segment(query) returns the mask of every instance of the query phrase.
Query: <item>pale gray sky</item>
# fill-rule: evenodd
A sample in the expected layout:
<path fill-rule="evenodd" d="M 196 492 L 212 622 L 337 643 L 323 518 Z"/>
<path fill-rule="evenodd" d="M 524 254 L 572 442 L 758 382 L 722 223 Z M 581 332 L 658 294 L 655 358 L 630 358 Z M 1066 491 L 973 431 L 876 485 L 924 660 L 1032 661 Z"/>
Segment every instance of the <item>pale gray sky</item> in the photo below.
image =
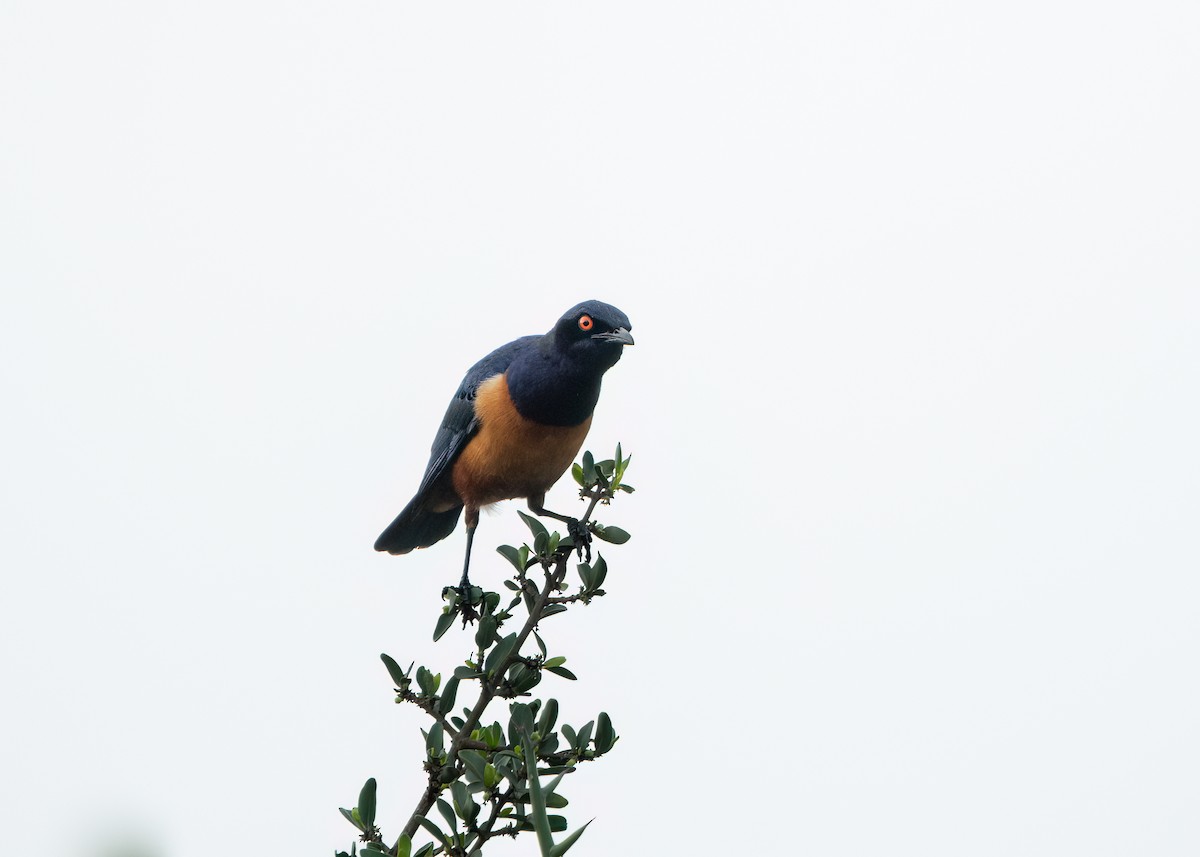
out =
<path fill-rule="evenodd" d="M 623 739 L 611 756 L 573 776 L 571 821 L 597 818 L 572 855 L 782 853 L 818 855 L 1191 855 L 1198 852 L 1200 538 L 1200 158 L 1199 11 L 1188 2 L 475 4 L 213 2 L 92 4 L 8 1 L 0 8 L 0 369 L 4 471 L 0 487 L 0 671 L 5 689 L 0 838 L 6 852 L 91 857 L 130 834 L 164 857 L 244 852 L 329 854 L 352 840 L 335 807 L 352 804 L 365 777 L 380 779 L 380 820 L 393 837 L 419 795 L 420 713 L 393 706 L 379 651 L 449 670 L 467 652 L 464 640 L 429 641 L 441 585 L 456 578 L 464 536 L 408 558 L 375 555 L 370 545 L 417 485 L 438 418 L 465 368 L 494 345 L 546 329 L 572 303 L 595 296 L 630 315 L 638 344 L 609 375 L 588 446 L 631 450 L 636 493 L 605 513 L 635 538 L 610 552 L 609 597 L 545 632 L 582 680 L 549 684 L 569 719 L 609 711 Z M 507 567 L 490 549 L 524 532 L 509 504 L 480 525 L 476 578 L 497 588 Z"/>

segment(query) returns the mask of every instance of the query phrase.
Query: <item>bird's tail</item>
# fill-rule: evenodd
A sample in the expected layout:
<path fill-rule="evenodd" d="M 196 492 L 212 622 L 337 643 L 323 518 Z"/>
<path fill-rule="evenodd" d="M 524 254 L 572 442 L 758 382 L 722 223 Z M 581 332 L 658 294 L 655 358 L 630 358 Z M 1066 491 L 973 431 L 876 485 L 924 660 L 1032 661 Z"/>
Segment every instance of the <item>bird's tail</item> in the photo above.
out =
<path fill-rule="evenodd" d="M 392 554 L 405 554 L 416 548 L 425 548 L 445 538 L 452 533 L 456 526 L 462 511 L 461 505 L 443 512 L 434 512 L 424 508 L 424 498 L 419 496 L 412 500 L 379 537 L 375 543 L 374 549 Z"/>

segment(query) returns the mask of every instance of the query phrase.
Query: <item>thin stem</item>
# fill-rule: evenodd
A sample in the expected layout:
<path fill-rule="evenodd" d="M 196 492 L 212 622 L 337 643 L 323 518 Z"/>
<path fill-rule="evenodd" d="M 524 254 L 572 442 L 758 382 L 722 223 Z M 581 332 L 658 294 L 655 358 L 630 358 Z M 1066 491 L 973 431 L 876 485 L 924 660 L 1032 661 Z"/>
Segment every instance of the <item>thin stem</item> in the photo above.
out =
<path fill-rule="evenodd" d="M 454 765 L 461 750 L 466 749 L 466 742 L 486 709 L 503 683 L 507 668 L 519 655 L 519 651 L 541 618 L 553 592 L 557 592 L 559 584 L 565 576 L 567 555 L 558 557 L 554 571 L 549 573 L 524 626 L 520 632 L 510 654 L 502 663 L 497 665 L 494 678 L 483 680 L 479 698 L 453 741 L 447 754 L 446 765 Z M 403 831 L 411 838 L 420 824 L 419 819 L 425 816 L 434 804 L 442 789 L 438 776 L 438 769 L 430 770 L 429 782 Z"/>
<path fill-rule="evenodd" d="M 455 731 L 437 712 L 427 711 L 440 722 L 452 738 L 445 765 L 440 767 L 429 761 L 426 766 L 429 772 L 427 785 L 403 832 L 411 838 L 443 789 L 439 776 L 441 768 L 455 764 L 461 751 L 465 749 L 490 749 L 482 742 L 474 741 L 470 737 L 486 709 L 503 685 L 507 668 L 520 657 L 519 652 L 542 617 L 546 607 L 553 603 L 565 603 L 570 598 L 555 595 L 566 575 L 571 550 L 556 557 L 553 569 L 546 568 L 546 580 L 509 655 L 497 668 L 493 679 L 482 678 L 479 698 L 469 713 L 461 729 Z M 580 523 L 586 527 L 596 506 L 602 501 L 612 499 L 611 489 L 596 488 L 584 493 L 591 500 Z M 496 821 L 494 814 L 484 825 L 489 828 Z M 525 574 L 518 574 L 522 587 L 526 581 Z M 481 669 L 484 659 L 481 649 L 479 662 Z M 481 835 L 479 845 L 485 840 Z"/>

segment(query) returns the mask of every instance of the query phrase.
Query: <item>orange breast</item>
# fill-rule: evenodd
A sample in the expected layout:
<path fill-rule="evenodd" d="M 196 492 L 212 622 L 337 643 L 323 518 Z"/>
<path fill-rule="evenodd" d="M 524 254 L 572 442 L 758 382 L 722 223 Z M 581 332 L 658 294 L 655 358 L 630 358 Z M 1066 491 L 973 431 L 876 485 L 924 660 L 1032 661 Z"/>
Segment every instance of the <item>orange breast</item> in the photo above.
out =
<path fill-rule="evenodd" d="M 496 375 L 481 384 L 476 394 L 475 413 L 482 426 L 457 459 L 452 472 L 453 488 L 466 505 L 477 507 L 502 500 L 541 494 L 550 488 L 571 464 L 582 445 L 590 426 L 590 416 L 580 425 L 568 427 L 546 426 L 529 420 L 519 414 L 512 403 L 505 375 Z"/>

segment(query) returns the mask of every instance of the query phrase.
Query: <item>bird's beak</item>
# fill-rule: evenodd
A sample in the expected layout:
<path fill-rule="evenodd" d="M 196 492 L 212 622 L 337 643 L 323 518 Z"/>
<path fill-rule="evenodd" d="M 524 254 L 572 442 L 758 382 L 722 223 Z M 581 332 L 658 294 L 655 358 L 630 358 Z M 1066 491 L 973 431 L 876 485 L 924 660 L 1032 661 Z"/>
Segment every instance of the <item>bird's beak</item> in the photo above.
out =
<path fill-rule="evenodd" d="M 591 338 L 608 342 L 615 342 L 624 345 L 635 345 L 634 340 L 628 329 L 622 328 L 618 328 L 612 332 L 595 334 Z"/>

